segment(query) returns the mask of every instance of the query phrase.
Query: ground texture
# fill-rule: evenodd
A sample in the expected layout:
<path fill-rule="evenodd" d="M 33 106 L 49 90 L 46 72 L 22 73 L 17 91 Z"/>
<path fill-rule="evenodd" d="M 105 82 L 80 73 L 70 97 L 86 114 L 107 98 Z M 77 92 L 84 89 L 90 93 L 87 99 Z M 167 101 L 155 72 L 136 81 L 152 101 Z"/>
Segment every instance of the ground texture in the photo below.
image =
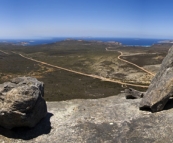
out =
<path fill-rule="evenodd" d="M 150 111 L 142 111 L 138 109 L 139 103 L 141 99 L 129 100 L 125 99 L 124 94 L 119 95 L 100 99 L 78 99 L 66 101 L 56 102 L 48 102 L 48 113 L 45 119 L 42 120 L 35 128 L 31 129 L 22 128 L 10 131 L 0 128 L 0 142 L 30 142 L 36 142 L 45 143 L 49 142 L 54 143 L 64 143 L 68 142 L 77 143 L 98 143 L 102 142 L 111 143 L 130 143 L 128 142 L 137 143 L 149 142 L 161 143 L 166 142 L 168 143 L 173 142 L 173 126 L 171 123 L 173 119 L 173 108 L 172 99 L 170 99 L 163 111 L 155 113 L 151 113 Z"/>

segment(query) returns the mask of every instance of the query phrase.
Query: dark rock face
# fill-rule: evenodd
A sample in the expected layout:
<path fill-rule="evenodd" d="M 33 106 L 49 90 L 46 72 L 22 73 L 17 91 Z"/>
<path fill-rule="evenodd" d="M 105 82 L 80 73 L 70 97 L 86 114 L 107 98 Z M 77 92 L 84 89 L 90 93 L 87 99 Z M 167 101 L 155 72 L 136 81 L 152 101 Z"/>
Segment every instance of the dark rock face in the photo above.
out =
<path fill-rule="evenodd" d="M 142 98 L 144 95 L 144 93 L 131 88 L 127 89 L 126 88 L 124 92 L 125 92 L 126 99 L 135 99 Z"/>
<path fill-rule="evenodd" d="M 42 97 L 44 94 L 44 87 L 43 83 L 34 78 L 30 77 L 19 77 L 11 80 L 11 82 L 7 82 L 3 84 L 0 84 L 0 126 L 2 126 L 9 129 L 16 127 L 34 127 L 47 113 L 47 107 L 45 101 Z"/>
<path fill-rule="evenodd" d="M 169 51 L 167 55 L 164 59 L 162 63 L 161 67 L 159 71 L 156 75 L 151 82 L 151 83 L 142 100 L 140 103 L 140 109 L 149 108 L 154 112 L 160 111 L 162 110 L 169 99 L 173 94 L 173 46 Z"/>

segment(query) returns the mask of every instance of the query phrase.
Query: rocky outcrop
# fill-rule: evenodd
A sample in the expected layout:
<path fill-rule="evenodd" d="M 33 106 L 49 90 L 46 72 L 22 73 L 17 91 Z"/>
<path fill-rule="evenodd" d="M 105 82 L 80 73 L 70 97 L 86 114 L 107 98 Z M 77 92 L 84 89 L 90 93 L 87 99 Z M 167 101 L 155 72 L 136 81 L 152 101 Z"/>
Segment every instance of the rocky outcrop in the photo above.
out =
<path fill-rule="evenodd" d="M 47 109 L 45 101 L 42 97 L 44 94 L 44 88 L 43 83 L 38 81 L 37 79 L 29 77 L 19 77 L 13 79 L 9 82 L 3 83 L 5 84 L 0 84 L 0 126 L 10 129 L 16 127 L 34 127 L 47 113 Z"/>
<path fill-rule="evenodd" d="M 131 88 L 127 89 L 125 89 L 124 94 L 125 92 L 126 99 L 134 99 L 143 98 L 144 94 L 144 93 Z"/>
<path fill-rule="evenodd" d="M 173 94 L 173 47 L 171 47 L 167 55 L 164 59 L 161 65 L 161 67 L 159 71 L 153 79 L 140 104 L 140 109 L 150 108 L 153 112 L 155 112 L 163 110 L 164 107 L 166 103 L 167 103 L 169 99 Z"/>
<path fill-rule="evenodd" d="M 173 124 L 171 124 L 173 120 L 173 101 L 171 98 L 166 105 L 163 111 L 154 113 L 139 110 L 139 104 L 142 99 L 126 99 L 124 93 L 119 95 L 100 99 L 78 99 L 66 101 L 56 102 L 47 102 L 48 112 L 47 116 L 34 128 L 30 129 L 20 130 L 15 130 L 5 131 L 0 128 L 0 142 L 4 142 L 33 143 L 49 143 L 47 142 L 56 143 L 68 143 L 66 142 L 75 143 L 129 143 L 172 143 L 173 139 L 172 132 L 173 134 Z"/>

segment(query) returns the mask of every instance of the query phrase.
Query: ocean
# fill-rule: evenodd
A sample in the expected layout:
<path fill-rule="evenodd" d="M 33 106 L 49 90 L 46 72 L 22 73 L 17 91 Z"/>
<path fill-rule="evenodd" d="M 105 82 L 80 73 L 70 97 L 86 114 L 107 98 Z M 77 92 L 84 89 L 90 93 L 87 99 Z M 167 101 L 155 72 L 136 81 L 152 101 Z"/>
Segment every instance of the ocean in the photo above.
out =
<path fill-rule="evenodd" d="M 27 45 L 36 45 L 47 44 L 54 43 L 60 41 L 67 40 L 65 39 L 81 40 L 94 41 L 111 42 L 119 42 L 123 44 L 123 45 L 134 46 L 143 46 L 147 47 L 160 42 L 161 41 L 165 41 L 169 39 L 152 39 L 136 38 L 98 38 L 100 37 L 92 38 L 94 37 L 90 38 L 91 37 L 87 38 L 78 38 L 62 37 L 58 37 L 60 38 L 55 38 L 39 39 L 23 39 L 25 40 L 20 39 L 14 40 L 16 39 L 0 39 L 0 43 L 9 43 L 18 44 L 23 42 L 24 43 Z"/>

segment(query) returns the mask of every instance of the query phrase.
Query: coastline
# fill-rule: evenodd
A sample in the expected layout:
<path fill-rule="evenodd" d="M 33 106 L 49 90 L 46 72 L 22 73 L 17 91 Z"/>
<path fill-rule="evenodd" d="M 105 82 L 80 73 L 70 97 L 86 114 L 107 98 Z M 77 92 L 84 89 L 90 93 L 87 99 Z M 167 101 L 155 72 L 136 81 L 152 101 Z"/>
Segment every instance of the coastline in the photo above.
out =
<path fill-rule="evenodd" d="M 173 41 L 169 40 L 161 39 L 153 39 L 139 38 L 141 39 L 133 38 L 101 38 L 97 38 L 99 37 L 93 38 L 75 38 L 59 37 L 59 38 L 35 39 L 4 39 L 0 39 L 0 43 L 10 44 L 19 45 L 30 46 L 39 45 L 55 43 L 57 42 L 69 40 L 84 41 L 92 41 L 90 42 L 96 41 L 110 43 L 110 42 L 119 43 L 125 46 L 136 46 L 149 47 L 153 45 L 153 44 L 166 43 L 173 43 Z"/>

